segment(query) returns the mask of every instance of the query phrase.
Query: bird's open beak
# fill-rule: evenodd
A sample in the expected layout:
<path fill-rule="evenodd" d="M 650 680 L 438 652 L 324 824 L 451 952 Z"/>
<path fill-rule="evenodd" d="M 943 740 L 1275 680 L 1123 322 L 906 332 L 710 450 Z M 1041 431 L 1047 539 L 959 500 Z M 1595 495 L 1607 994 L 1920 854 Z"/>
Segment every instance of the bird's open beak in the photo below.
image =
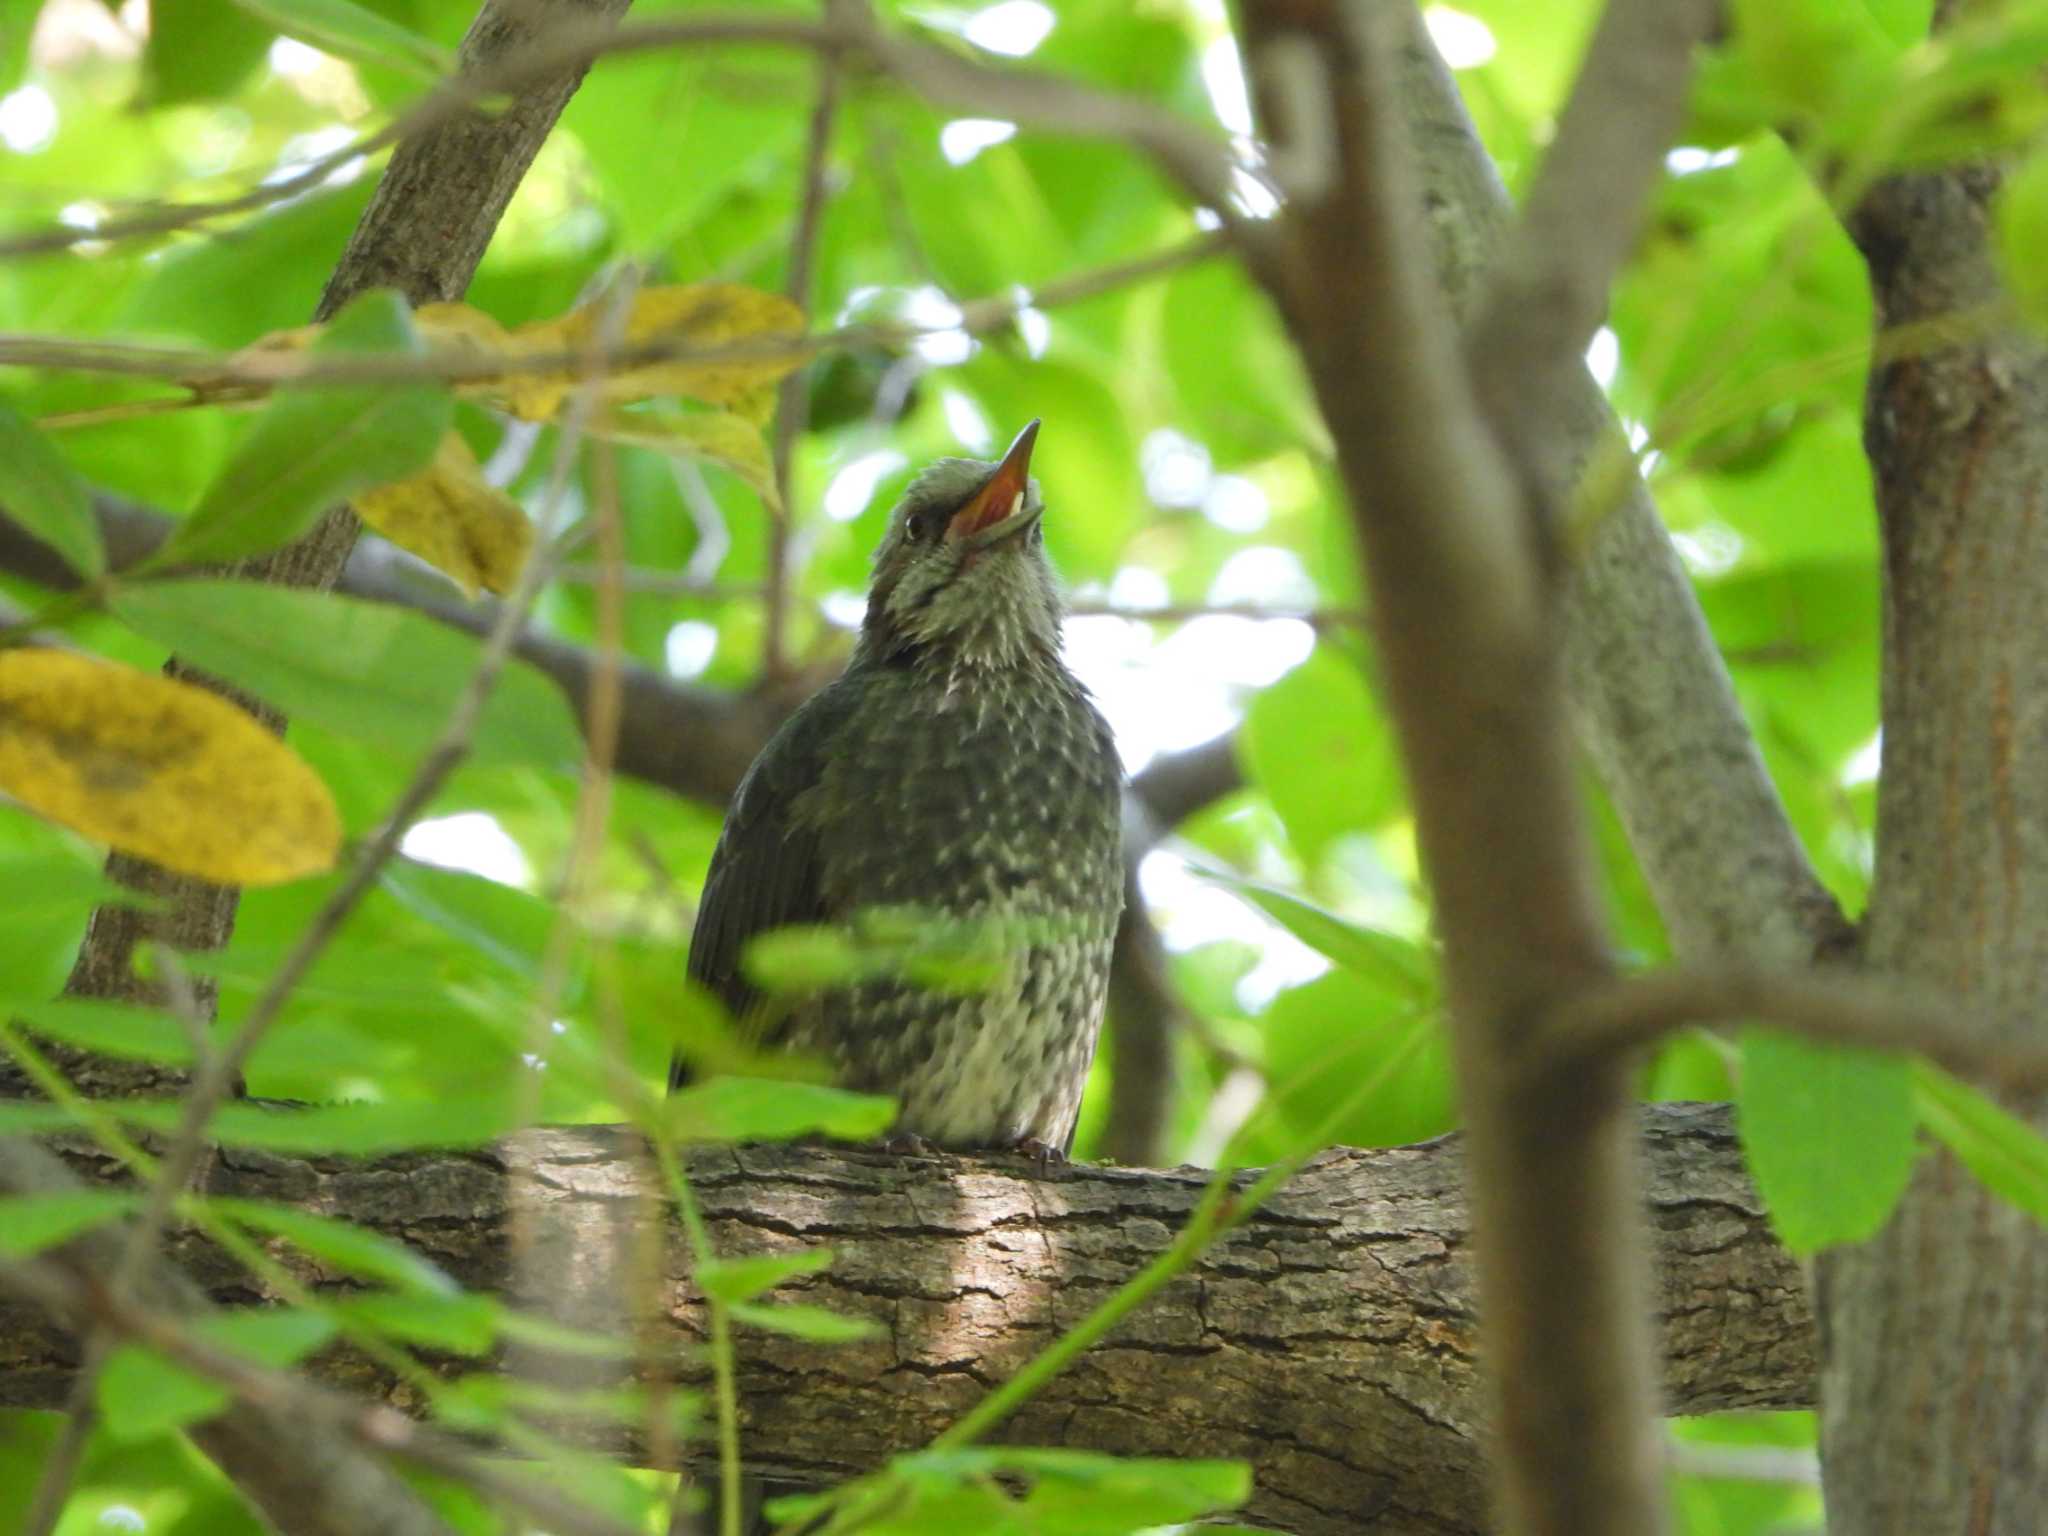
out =
<path fill-rule="evenodd" d="M 1035 418 L 1020 431 L 990 479 L 950 520 L 945 535 L 948 542 L 978 547 L 996 543 L 1027 526 L 1040 514 L 1025 511 L 1029 461 L 1041 422 Z"/>

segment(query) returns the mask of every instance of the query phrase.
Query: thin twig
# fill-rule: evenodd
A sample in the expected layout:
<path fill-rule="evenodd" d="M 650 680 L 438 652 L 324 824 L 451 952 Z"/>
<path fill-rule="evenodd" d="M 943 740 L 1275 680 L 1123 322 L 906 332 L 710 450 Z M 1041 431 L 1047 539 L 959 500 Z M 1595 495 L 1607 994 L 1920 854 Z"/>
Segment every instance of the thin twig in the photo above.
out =
<path fill-rule="evenodd" d="M 0 365 L 160 379 L 202 393 L 191 405 L 225 405 L 249 398 L 232 391 L 341 385 L 437 381 L 453 385 L 479 384 L 522 375 L 578 372 L 594 363 L 606 373 L 659 363 L 770 363 L 809 360 L 827 351 L 866 348 L 901 350 L 928 336 L 964 331 L 979 335 L 1009 325 L 1026 307 L 1046 310 L 1081 302 L 1213 256 L 1223 249 L 1219 237 L 1211 234 L 1049 283 L 1034 292 L 1013 290 L 967 302 L 958 321 L 928 327 L 893 321 L 865 322 L 800 336 L 764 337 L 706 348 L 679 337 L 587 349 L 497 355 L 469 349 L 403 353 L 348 355 L 274 351 L 232 352 L 173 345 L 87 341 L 30 333 L 0 333 Z"/>
<path fill-rule="evenodd" d="M 1569 410 L 1569 384 L 1606 309 L 1609 289 L 1636 236 L 1651 189 L 1663 172 L 1663 153 L 1684 120 L 1694 44 L 1706 36 L 1719 9 L 1709 0 L 1610 0 L 1601 16 L 1573 91 L 1515 230 L 1493 267 L 1483 304 L 1467 331 L 1466 348 L 1474 390 L 1511 455 L 1526 466 L 1569 451 L 1561 414 Z M 1550 481 L 1555 467 L 1545 465 L 1535 479 Z"/>
<path fill-rule="evenodd" d="M 634 1528 L 562 1495 L 542 1480 L 503 1472 L 450 1437 L 381 1404 L 365 1403 L 314 1385 L 290 1373 L 258 1365 L 200 1339 L 174 1318 L 124 1297 L 95 1277 L 42 1260 L 0 1265 L 0 1283 L 60 1317 L 88 1316 L 97 1325 L 130 1339 L 223 1386 L 243 1400 L 270 1411 L 310 1419 L 372 1451 L 402 1459 L 465 1484 L 508 1507 L 524 1511 L 549 1528 L 586 1536 L 634 1536 Z"/>
<path fill-rule="evenodd" d="M 1791 1446 L 1719 1444 L 1673 1439 L 1666 1444 L 1666 1463 L 1670 1472 L 1676 1476 L 1779 1484 L 1819 1489 L 1822 1481 L 1818 1455 L 1814 1450 Z"/>
<path fill-rule="evenodd" d="M 795 446 L 807 423 L 808 387 L 807 368 L 799 368 L 785 377 L 780 386 L 773 460 L 776 504 L 769 508 L 770 521 L 763 666 L 770 677 L 782 675 L 786 664 L 787 619 L 791 593 L 791 523 L 795 506 L 792 470 Z M 839 102 L 842 65 L 837 51 L 822 51 L 817 63 L 817 94 L 808 126 L 802 198 L 790 247 L 784 294 L 807 314 L 811 312 L 816 246 L 828 192 L 829 154 Z"/>
<path fill-rule="evenodd" d="M 2028 1023 L 1972 1014 L 1952 999 L 1917 990 L 1897 979 L 1822 970 L 1781 972 L 1732 966 L 1723 968 L 1673 967 L 1606 981 L 1559 1003 L 1529 1037 L 1525 1059 L 1568 1068 L 1587 1060 L 1635 1051 L 1683 1028 L 1752 1021 L 1818 1041 L 1883 1051 L 1917 1053 L 1960 1075 L 2018 1094 L 2048 1087 L 2048 1047 L 2033 1042 Z"/>

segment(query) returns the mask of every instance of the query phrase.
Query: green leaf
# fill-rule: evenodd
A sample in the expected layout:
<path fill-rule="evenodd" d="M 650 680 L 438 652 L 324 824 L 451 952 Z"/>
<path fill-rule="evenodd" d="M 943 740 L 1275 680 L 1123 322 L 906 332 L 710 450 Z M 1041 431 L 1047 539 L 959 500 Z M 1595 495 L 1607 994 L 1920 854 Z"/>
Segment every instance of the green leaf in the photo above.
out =
<path fill-rule="evenodd" d="M 122 1345 L 109 1356 L 99 1378 L 97 1392 L 101 1423 L 106 1435 L 117 1441 L 135 1441 L 151 1438 L 215 1416 L 229 1405 L 233 1397 L 227 1389 L 136 1345 Z"/>
<path fill-rule="evenodd" d="M 1337 836 L 1374 830 L 1398 814 L 1402 807 L 1402 783 L 1383 713 L 1356 667 L 1327 647 L 1318 647 L 1308 659 L 1251 699 L 1239 737 L 1247 774 L 1272 802 L 1304 862 L 1313 867 Z"/>
<path fill-rule="evenodd" d="M 850 1317 L 816 1306 L 801 1304 L 764 1304 L 744 1302 L 731 1305 L 730 1312 L 735 1320 L 766 1330 L 822 1344 L 846 1343 L 882 1336 L 885 1331 L 872 1320 Z"/>
<path fill-rule="evenodd" d="M 922 1536 L 938 1530 L 970 1530 L 1001 1536 L 1127 1536 L 1136 1529 L 1178 1525 L 1243 1504 L 1251 1492 L 1250 1468 L 1242 1462 L 1111 1457 L 1093 1452 L 1024 1448 L 974 1447 L 903 1455 L 856 1493 L 843 1515 L 871 1536 Z M 819 1495 L 772 1501 L 767 1512 L 778 1521 L 806 1519 L 824 1506 Z M 1027 1485 L 1022 1497 L 1012 1497 L 996 1479 L 1009 1478 Z"/>
<path fill-rule="evenodd" d="M 24 1100 L 0 1100 L 0 1136 L 35 1137 L 75 1129 L 77 1124 L 71 1111 L 64 1106 L 44 1102 Z"/>
<path fill-rule="evenodd" d="M 0 859 L 0 919 L 6 920 L 68 910 L 88 910 L 100 904 L 116 903 L 151 909 L 159 905 L 156 899 L 111 880 L 97 867 L 65 854 Z"/>
<path fill-rule="evenodd" d="M 409 1150 L 485 1145 L 514 1128 L 512 1108 L 499 1096 L 382 1103 L 348 1103 L 279 1110 L 240 1102 L 223 1106 L 212 1123 L 212 1139 L 223 1145 L 299 1153 L 342 1153 L 365 1156 Z M 179 1101 L 125 1101 L 108 1107 L 123 1119 L 153 1130 L 173 1131 L 182 1116 Z"/>
<path fill-rule="evenodd" d="M 1742 1064 L 1738 1096 L 1738 1122 L 1748 1160 L 1779 1236 L 1795 1254 L 1807 1255 L 1829 1246 L 1863 1240 L 1882 1227 L 1908 1183 L 1917 1154 L 1911 1073 L 1905 1059 L 1813 1044 L 1754 1027 L 1741 1032 Z"/>
<path fill-rule="evenodd" d="M 141 1203 L 138 1194 L 105 1190 L 78 1190 L 55 1193 L 0 1198 L 0 1254 L 16 1260 L 29 1258 L 47 1248 L 59 1245 L 86 1231 L 132 1212 Z"/>
<path fill-rule="evenodd" d="M 214 1416 L 232 1401 L 229 1389 L 137 1345 L 123 1345 L 111 1354 L 100 1378 L 98 1399 L 106 1433 L 118 1440 L 142 1440 Z M 287 1368 L 334 1337 L 335 1322 L 322 1312 L 284 1308 L 263 1308 L 216 1314 L 202 1318 L 190 1329 L 195 1337 L 229 1353 L 271 1368 Z"/>
<path fill-rule="evenodd" d="M 262 1201 L 223 1197 L 210 1200 L 210 1207 L 247 1230 L 285 1238 L 304 1251 L 346 1272 L 378 1280 L 401 1290 L 448 1297 L 460 1288 L 436 1265 L 395 1240 L 341 1220 L 292 1207 Z"/>
<path fill-rule="evenodd" d="M 1448 1038 L 1440 1019 L 1348 970 L 1338 970 L 1278 993 L 1259 1022 L 1271 1120 L 1251 1127 L 1260 1139 L 1243 1149 L 1244 1159 L 1265 1162 L 1300 1151 L 1310 1137 L 1324 1144 L 1368 1147 L 1412 1144 L 1446 1132 L 1456 1124 L 1456 1094 L 1450 1066 Z M 1361 1086 L 1382 1072 L 1387 1075 L 1372 1091 L 1361 1093 Z"/>
<path fill-rule="evenodd" d="M 746 1303 L 794 1277 L 822 1272 L 831 1265 L 834 1255 L 830 1249 L 819 1247 L 788 1254 L 762 1255 L 710 1260 L 698 1266 L 692 1278 L 708 1297 L 729 1303 Z"/>
<path fill-rule="evenodd" d="M 143 52 L 139 104 L 153 109 L 232 96 L 262 62 L 275 36 L 272 29 L 259 24 L 218 0 L 152 0 L 148 35 Z"/>
<path fill-rule="evenodd" d="M 500 1310 L 491 1297 L 465 1293 L 453 1295 L 403 1294 L 384 1292 L 349 1297 L 331 1304 L 333 1312 L 344 1322 L 402 1342 L 470 1358 L 478 1358 L 489 1352 L 499 1335 Z"/>
<path fill-rule="evenodd" d="M 431 80 L 454 72 L 455 59 L 432 41 L 376 13 L 345 0 L 233 0 L 242 11 L 275 27 L 278 31 L 341 58 L 395 68 L 422 79 Z"/>
<path fill-rule="evenodd" d="M 770 993 L 802 993 L 855 983 L 873 972 L 872 957 L 841 928 L 823 925 L 789 925 L 754 936 L 746 945 L 741 962 L 747 979 Z"/>
<path fill-rule="evenodd" d="M 108 1056 L 186 1066 L 193 1060 L 192 1042 L 185 1026 L 166 1010 L 117 1001 L 69 996 L 47 1001 L 14 1005 L 13 1011 L 39 1035 Z"/>
<path fill-rule="evenodd" d="M 0 512 L 62 556 L 66 564 L 86 578 L 96 578 L 105 571 L 105 555 L 87 485 L 42 434 L 12 410 L 0 404 Z"/>
<path fill-rule="evenodd" d="M 1191 865 L 1197 875 L 1224 886 L 1245 897 L 1292 934 L 1336 964 L 1419 1006 L 1433 1002 L 1437 994 L 1436 968 L 1427 950 L 1412 941 L 1356 925 L 1296 896 L 1211 868 Z"/>
<path fill-rule="evenodd" d="M 894 1121 L 897 1106 L 890 1099 L 801 1082 L 724 1076 L 674 1092 L 665 1104 L 669 1127 L 679 1140 L 689 1142 L 783 1141 L 812 1133 L 844 1140 L 863 1140 L 881 1136 Z"/>
<path fill-rule="evenodd" d="M 276 1369 L 288 1368 L 327 1343 L 337 1333 L 336 1323 L 325 1311 L 283 1307 L 258 1307 L 219 1312 L 204 1318 L 192 1328 L 198 1338 L 254 1363 Z"/>
<path fill-rule="evenodd" d="M 1994 210 L 1996 245 L 2006 285 L 2025 314 L 2037 328 L 2048 329 L 2048 148 L 2035 151 L 2003 179 Z"/>
<path fill-rule="evenodd" d="M 424 753 L 438 737 L 480 662 L 481 640 L 394 606 L 336 595 L 239 581 L 194 578 L 121 588 L 110 606 L 122 621 L 196 665 L 272 703 L 289 715 L 414 756 Z M 583 741 L 565 694 L 540 671 L 517 659 L 506 662 L 471 738 L 471 752 L 479 760 L 571 769 L 582 760 Z"/>
<path fill-rule="evenodd" d="M 2048 1226 L 2048 1137 L 1968 1085 L 1932 1065 L 1917 1061 L 1912 1068 L 1914 1098 L 1921 1124 L 1941 1140 L 1988 1189 Z"/>
<path fill-rule="evenodd" d="M 452 398 L 439 385 L 374 382 L 365 385 L 284 390 L 274 398 L 195 508 L 156 558 L 159 562 L 224 560 L 260 553 L 289 543 L 307 532 L 326 510 L 354 493 L 399 479 L 427 465 L 452 419 Z M 314 359 L 359 356 L 423 356 L 425 349 L 402 298 L 384 289 L 360 296 L 330 322 L 311 349 Z"/>
<path fill-rule="evenodd" d="M 479 876 L 403 858 L 394 860 L 380 875 L 380 884 L 408 910 L 519 976 L 538 979 L 557 913 L 555 907 L 523 891 Z"/>

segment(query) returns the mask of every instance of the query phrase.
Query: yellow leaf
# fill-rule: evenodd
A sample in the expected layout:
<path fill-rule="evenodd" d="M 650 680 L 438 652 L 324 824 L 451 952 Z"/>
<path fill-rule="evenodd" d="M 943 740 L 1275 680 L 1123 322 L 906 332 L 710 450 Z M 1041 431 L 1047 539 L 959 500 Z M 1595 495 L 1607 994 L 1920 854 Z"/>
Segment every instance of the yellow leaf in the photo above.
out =
<path fill-rule="evenodd" d="M 418 307 L 413 314 L 415 328 L 431 347 L 484 354 L 509 353 L 512 349 L 509 333 L 494 317 L 469 305 L 457 302 L 433 302 Z"/>
<path fill-rule="evenodd" d="M 730 412 L 687 412 L 658 402 L 651 407 L 626 410 L 613 407 L 598 414 L 588 426 L 592 434 L 613 441 L 652 448 L 665 453 L 707 460 L 731 472 L 755 490 L 771 511 L 779 507 L 770 450 L 760 425 Z"/>
<path fill-rule="evenodd" d="M 0 651 L 0 790 L 50 819 L 166 868 L 226 885 L 275 884 L 324 871 L 334 864 L 342 834 L 339 817 L 328 787 L 305 762 L 243 711 L 196 686 L 93 658 L 50 650 Z"/>
<path fill-rule="evenodd" d="M 805 333 L 803 310 L 784 297 L 736 284 L 712 282 L 648 288 L 636 294 L 618 332 L 622 347 L 667 343 L 704 351 L 795 340 Z M 621 367 L 603 379 L 602 394 L 607 401 L 624 402 L 659 395 L 680 395 L 764 421 L 773 403 L 771 386 L 803 361 L 793 347 L 777 356 L 701 362 L 686 357 Z M 610 323 L 608 300 L 600 299 L 553 320 L 521 328 L 511 337 L 516 350 L 527 352 L 572 351 L 590 347 Z M 519 375 L 504 380 L 508 409 L 531 420 L 551 417 L 578 380 L 571 372 L 556 375 Z"/>
<path fill-rule="evenodd" d="M 451 431 L 441 439 L 434 462 L 426 471 L 357 496 L 352 503 L 362 520 L 380 534 L 448 574 L 473 598 L 480 589 L 502 594 L 512 586 L 532 546 L 532 526 L 516 501 L 483 479 L 477 460 L 460 433 Z"/>

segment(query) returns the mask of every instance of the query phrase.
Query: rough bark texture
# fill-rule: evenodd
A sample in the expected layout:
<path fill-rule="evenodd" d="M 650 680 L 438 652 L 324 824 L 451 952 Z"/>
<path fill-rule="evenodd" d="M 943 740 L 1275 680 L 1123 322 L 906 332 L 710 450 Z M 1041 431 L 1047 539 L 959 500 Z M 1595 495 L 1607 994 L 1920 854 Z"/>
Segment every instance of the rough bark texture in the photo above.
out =
<path fill-rule="evenodd" d="M 2039 1031 L 2048 959 L 2048 651 L 2040 641 L 2048 579 L 2048 353 L 2035 338 L 2003 333 L 1980 343 L 1941 347 L 1874 368 L 1865 422 L 1884 540 L 1883 772 L 1865 958 L 1876 971 L 1913 977 Z M 1945 1153 L 1926 1159 L 1896 1217 L 1871 1244 L 1824 1257 L 1817 1271 L 1827 1343 L 1823 1437 L 1831 1528 L 1847 1536 L 2038 1533 L 2048 1501 L 2048 1232 L 1980 1187 Z M 1876 187 L 1850 222 L 1871 274 L 1880 329 L 1997 303 L 2001 291 L 1985 236 L 1994 176 L 1981 171 L 1908 176 Z"/>
<path fill-rule="evenodd" d="M 396 287 L 414 304 L 457 297 L 465 290 L 521 178 L 585 72 L 580 67 L 535 81 L 498 114 L 456 113 L 403 142 L 395 153 L 317 306 L 315 319 L 325 321 L 361 292 L 381 286 Z M 118 853 L 108 861 L 111 876 L 160 899 L 155 912 L 117 905 L 95 912 L 68 990 L 90 996 L 131 997 L 144 990 L 132 964 L 137 945 L 155 939 L 185 952 L 219 948 L 231 935 L 239 892 L 168 872 Z M 461 66 L 472 74 L 527 45 L 538 33 L 568 17 L 612 20 L 623 14 L 631 0 L 488 0 L 462 43 Z M 360 529 L 351 510 L 337 506 L 306 537 L 284 550 L 245 565 L 239 573 L 257 581 L 325 590 L 340 576 Z M 87 1092 L 161 1092 L 161 1073 L 66 1055 L 65 1064 L 82 1072 Z M 274 731 L 284 729 L 281 714 L 173 661 L 166 671 L 230 696 Z"/>
<path fill-rule="evenodd" d="M 1329 1154 L 1312 1163 L 1275 1201 L 1036 1400 L 1004 1431 L 1010 1439 L 1138 1454 L 1246 1457 L 1256 1467 L 1255 1520 L 1319 1536 L 1476 1532 L 1484 1526 L 1473 1300 L 1458 1141 Z M 924 1441 L 1164 1248 L 1192 1211 L 1203 1174 L 1074 1167 L 1023 1177 L 1017 1160 L 910 1161 L 861 1150 L 767 1147 L 699 1152 L 691 1169 L 720 1253 L 783 1252 L 827 1243 L 839 1256 L 830 1272 L 782 1293 L 879 1322 L 876 1342 L 825 1348 L 748 1330 L 740 1333 L 742 1404 L 752 1469 L 812 1482 L 839 1478 Z M 212 1189 L 337 1215 L 405 1241 L 464 1281 L 572 1323 L 615 1332 L 634 1281 L 646 1162 L 623 1130 L 582 1128 L 525 1132 L 491 1153 L 415 1155 L 372 1163 L 223 1152 L 212 1171 Z M 1723 1106 L 1663 1105 L 1644 1110 L 1647 1204 L 1655 1237 L 1666 1395 L 1674 1411 L 1808 1404 L 1816 1365 L 1799 1272 L 1769 1235 Z M 45 1408 L 63 1400 L 76 1342 L 12 1306 L 0 1306 L 0 1403 Z M 665 1281 L 666 1325 L 678 1346 L 702 1340 L 701 1302 L 675 1259 Z M 177 1254 L 220 1303 L 256 1300 L 248 1278 L 188 1243 Z M 330 1357 L 316 1374 L 376 1394 L 390 1390 L 357 1361 Z M 531 1259 L 513 1271 L 509 1214 L 530 1222 Z"/>

